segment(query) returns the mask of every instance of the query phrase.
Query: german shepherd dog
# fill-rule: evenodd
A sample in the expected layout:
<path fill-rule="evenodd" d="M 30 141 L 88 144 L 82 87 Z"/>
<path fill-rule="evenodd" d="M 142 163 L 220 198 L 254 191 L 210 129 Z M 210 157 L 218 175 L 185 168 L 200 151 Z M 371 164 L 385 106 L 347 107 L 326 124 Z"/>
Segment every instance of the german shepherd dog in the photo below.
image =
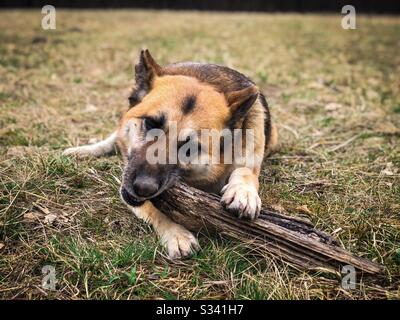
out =
<path fill-rule="evenodd" d="M 273 149 L 277 141 L 277 132 L 271 121 L 270 113 L 264 96 L 252 81 L 237 71 L 220 65 L 189 62 L 174 63 L 163 67 L 156 63 L 148 50 L 141 50 L 139 61 L 135 67 L 135 86 L 129 98 L 130 107 L 122 116 L 116 131 L 103 141 L 94 144 L 65 149 L 64 154 L 80 157 L 91 156 L 97 157 L 114 152 L 116 145 L 124 158 L 124 168 L 120 193 L 122 199 L 137 217 L 151 223 L 167 250 L 169 258 L 178 259 L 189 255 L 199 247 L 196 237 L 182 226 L 175 223 L 154 206 L 149 200 L 157 196 L 172 185 L 178 177 L 190 185 L 208 192 L 222 194 L 221 202 L 226 209 L 241 218 L 254 219 L 258 217 L 262 205 L 258 192 L 259 183 L 258 179 L 264 155 Z M 252 145 L 252 161 L 248 162 L 234 156 L 231 162 L 208 163 L 204 164 L 181 161 L 161 163 L 149 163 L 146 154 L 154 143 L 146 139 L 146 133 L 154 129 L 161 130 L 166 137 L 170 134 L 170 123 L 175 123 L 178 134 L 187 129 L 197 132 L 201 130 L 227 130 L 231 132 L 241 129 L 242 139 L 250 134 L 254 141 Z M 217 152 L 223 159 L 223 148 L 213 148 L 202 144 L 198 139 L 194 153 L 201 157 L 205 155 L 214 157 Z M 175 144 L 169 143 L 166 148 L 178 150 L 182 146 L 180 141 Z M 241 149 L 246 151 L 247 145 L 242 140 Z"/>

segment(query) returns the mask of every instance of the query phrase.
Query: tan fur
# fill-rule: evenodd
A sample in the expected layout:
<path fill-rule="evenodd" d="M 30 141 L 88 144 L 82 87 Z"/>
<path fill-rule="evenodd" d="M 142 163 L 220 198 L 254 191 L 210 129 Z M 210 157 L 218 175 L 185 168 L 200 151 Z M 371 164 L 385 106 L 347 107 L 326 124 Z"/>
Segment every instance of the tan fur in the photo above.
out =
<path fill-rule="evenodd" d="M 191 233 L 181 226 L 172 221 L 156 208 L 153 205 L 150 201 L 146 201 L 141 207 L 131 207 L 131 209 L 138 218 L 143 220 L 146 222 L 151 224 L 160 238 L 162 243 L 166 246 L 169 253 L 170 258 L 177 259 L 186 256 L 192 252 L 192 250 L 197 250 L 199 247 L 197 240 Z"/>
<path fill-rule="evenodd" d="M 271 126 L 271 134 L 269 142 L 266 145 L 266 152 L 268 155 L 277 150 L 278 148 L 278 132 L 277 127 L 275 123 L 272 123 Z"/>
<path fill-rule="evenodd" d="M 226 104 L 224 96 L 209 85 L 201 83 L 195 78 L 184 76 L 165 76 L 161 77 L 157 77 L 154 81 L 153 87 L 150 95 L 145 96 L 140 104 L 129 110 L 123 117 L 120 124 L 122 125 L 131 118 L 140 117 L 146 115 L 155 115 L 161 112 L 167 113 L 170 121 L 177 121 L 180 129 L 189 127 L 193 129 L 223 129 L 223 122 L 229 117 L 230 111 Z M 196 95 L 197 99 L 196 107 L 193 113 L 183 119 L 180 108 L 182 100 L 190 94 Z M 203 116 L 208 114 L 213 114 L 212 118 Z"/>

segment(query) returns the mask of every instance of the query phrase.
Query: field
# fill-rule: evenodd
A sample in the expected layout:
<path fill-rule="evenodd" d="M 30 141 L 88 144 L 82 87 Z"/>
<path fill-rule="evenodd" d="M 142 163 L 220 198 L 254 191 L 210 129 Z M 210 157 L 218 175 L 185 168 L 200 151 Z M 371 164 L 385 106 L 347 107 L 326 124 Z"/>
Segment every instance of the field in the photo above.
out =
<path fill-rule="evenodd" d="M 400 299 L 400 269 L 400 19 L 392 17 L 357 16 L 357 30 L 341 29 L 341 15 L 289 15 L 132 11 L 57 11 L 57 30 L 41 30 L 41 10 L 29 11 L 0 11 L 0 298 L 37 299 L 201 299 Z M 107 136 L 114 128 L 128 103 L 127 98 L 133 82 L 133 66 L 141 47 L 147 47 L 159 62 L 166 63 L 184 60 L 213 62 L 236 68 L 251 77 L 265 93 L 280 134 L 280 149 L 265 161 L 261 178 L 261 196 L 264 206 L 290 214 L 308 218 L 320 229 L 335 235 L 343 247 L 354 253 L 385 265 L 385 274 L 376 279 L 358 278 L 356 289 L 342 289 L 340 275 L 296 270 L 269 256 L 260 256 L 244 245 L 223 239 L 200 237 L 202 250 L 190 260 L 171 262 L 149 227 L 132 216 L 119 199 L 118 191 L 121 174 L 121 159 L 115 156 L 97 159 L 77 160 L 60 155 L 63 149 Z M 47 265 L 54 266 L 57 280 L 55 292 L 42 289 L 42 268 Z"/>

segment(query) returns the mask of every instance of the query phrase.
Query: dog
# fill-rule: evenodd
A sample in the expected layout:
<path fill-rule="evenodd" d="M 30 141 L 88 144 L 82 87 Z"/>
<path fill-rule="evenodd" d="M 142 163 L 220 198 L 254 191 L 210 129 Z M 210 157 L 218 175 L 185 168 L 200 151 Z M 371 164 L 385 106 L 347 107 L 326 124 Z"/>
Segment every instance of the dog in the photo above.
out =
<path fill-rule="evenodd" d="M 258 193 L 259 183 L 258 179 L 264 156 L 275 148 L 277 141 L 276 127 L 272 124 L 269 109 L 265 98 L 253 81 L 237 71 L 227 67 L 211 64 L 192 62 L 182 62 L 161 66 L 155 61 L 147 49 L 140 51 L 139 61 L 135 66 L 135 85 L 129 97 L 129 109 L 122 115 L 117 129 L 106 139 L 94 144 L 69 148 L 64 151 L 64 155 L 73 155 L 79 157 L 91 156 L 97 157 L 111 153 L 118 147 L 124 161 L 124 167 L 120 194 L 121 198 L 137 217 L 151 224 L 165 247 L 170 259 L 179 259 L 190 255 L 199 248 L 198 240 L 190 231 L 174 222 L 152 204 L 151 199 L 159 195 L 173 184 L 178 178 L 195 187 L 209 192 L 221 194 L 221 204 L 229 211 L 244 219 L 257 219 L 261 208 L 261 201 Z M 175 123 L 178 134 L 189 128 L 193 132 L 204 130 L 215 130 L 235 132 L 239 129 L 242 140 L 249 137 L 253 138 L 251 162 L 242 161 L 246 156 L 233 156 L 231 163 L 191 163 L 187 161 L 161 163 L 150 163 L 146 155 L 155 142 L 146 140 L 146 133 L 152 130 L 159 130 L 166 137 L 171 134 L 169 124 Z M 222 156 L 223 150 L 205 146 L 198 140 L 190 141 L 190 147 L 183 152 L 186 157 L 192 150 L 199 156 Z M 182 147 L 179 140 L 176 144 L 170 143 L 163 149 L 173 149 L 178 152 Z M 243 151 L 247 151 L 248 145 L 242 143 L 239 148 Z M 188 142 L 188 137 L 183 137 L 184 142 Z"/>

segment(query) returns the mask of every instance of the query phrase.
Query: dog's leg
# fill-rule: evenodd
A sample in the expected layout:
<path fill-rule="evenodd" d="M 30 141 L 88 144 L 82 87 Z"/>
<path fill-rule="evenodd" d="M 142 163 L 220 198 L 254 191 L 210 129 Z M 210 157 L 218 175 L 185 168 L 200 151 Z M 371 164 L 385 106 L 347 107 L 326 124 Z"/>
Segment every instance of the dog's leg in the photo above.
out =
<path fill-rule="evenodd" d="M 99 157 L 111 153 L 115 150 L 115 146 L 117 137 L 117 132 L 115 132 L 104 140 L 93 144 L 70 148 L 66 149 L 63 153 L 65 155 L 74 155 L 78 157 L 88 157 L 86 156 Z"/>
<path fill-rule="evenodd" d="M 254 219 L 258 217 L 261 209 L 261 201 L 258 192 L 258 176 L 250 169 L 246 167 L 242 167 L 234 170 L 231 175 L 228 182 L 221 191 L 222 195 L 221 202 L 227 210 L 236 214 L 241 218 L 245 218 Z"/>
<path fill-rule="evenodd" d="M 245 129 L 246 137 L 251 138 L 254 143 L 247 146 L 242 147 L 246 158 L 241 158 L 235 159 L 235 168 L 231 174 L 228 182 L 221 190 L 222 195 L 221 202 L 224 207 L 229 211 L 235 213 L 240 217 L 254 219 L 258 217 L 261 209 L 261 201 L 258 192 L 259 185 L 258 176 L 259 176 L 264 155 L 264 151 L 266 142 L 264 133 L 265 119 L 264 107 L 260 101 L 257 101 L 250 110 L 242 128 Z M 246 129 L 252 129 L 249 133 Z M 276 136 L 274 131 L 274 137 Z"/>
<path fill-rule="evenodd" d="M 160 211 L 149 201 L 145 201 L 143 205 L 136 207 L 130 207 L 137 217 L 151 224 L 160 238 L 161 242 L 166 248 L 168 252 L 168 256 L 172 259 L 178 259 L 189 255 L 200 247 L 194 235 L 182 226 L 175 223 L 166 216 Z"/>

